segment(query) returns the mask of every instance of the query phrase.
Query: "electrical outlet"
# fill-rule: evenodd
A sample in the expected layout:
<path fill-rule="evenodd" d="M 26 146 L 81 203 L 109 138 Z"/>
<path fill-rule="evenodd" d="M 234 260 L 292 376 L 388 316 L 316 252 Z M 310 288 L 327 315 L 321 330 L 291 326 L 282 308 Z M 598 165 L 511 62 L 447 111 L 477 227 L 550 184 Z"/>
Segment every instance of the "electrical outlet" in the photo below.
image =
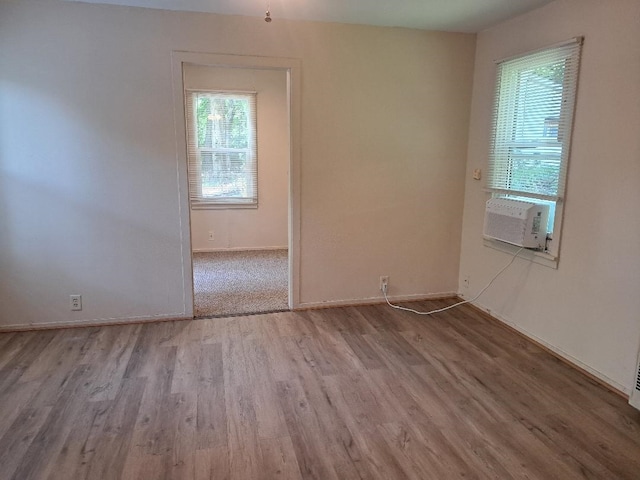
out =
<path fill-rule="evenodd" d="M 211 229 L 208 233 L 208 240 L 210 241 L 214 241 L 214 231 L 212 230 Z"/>
<path fill-rule="evenodd" d="M 74 295 L 70 295 L 70 306 L 72 311 L 78 311 L 82 310 L 82 297 L 81 295 L 73 294 Z"/>
<path fill-rule="evenodd" d="M 388 292 L 388 287 L 389 277 L 387 276 L 380 276 L 380 290 L 383 291 L 387 290 Z"/>
<path fill-rule="evenodd" d="M 463 286 L 466 290 L 467 289 L 470 287 L 470 275 L 465 275 L 463 278 Z"/>

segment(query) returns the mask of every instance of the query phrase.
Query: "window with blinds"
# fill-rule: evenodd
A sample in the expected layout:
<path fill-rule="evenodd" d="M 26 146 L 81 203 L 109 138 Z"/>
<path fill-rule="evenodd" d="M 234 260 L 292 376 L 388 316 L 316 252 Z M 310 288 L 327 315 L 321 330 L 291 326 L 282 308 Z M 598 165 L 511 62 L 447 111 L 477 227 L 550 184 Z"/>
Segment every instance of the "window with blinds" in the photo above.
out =
<path fill-rule="evenodd" d="M 186 104 L 189 193 L 192 208 L 251 207 L 257 206 L 258 200 L 257 177 L 257 158 L 256 93 L 204 91 L 186 91 Z"/>
<path fill-rule="evenodd" d="M 487 186 L 494 195 L 549 204 L 551 208 L 549 219 L 548 232 L 554 232 L 556 205 L 563 200 L 565 188 L 582 39 L 578 38 L 557 46 L 498 62 L 493 130 L 487 179 Z"/>

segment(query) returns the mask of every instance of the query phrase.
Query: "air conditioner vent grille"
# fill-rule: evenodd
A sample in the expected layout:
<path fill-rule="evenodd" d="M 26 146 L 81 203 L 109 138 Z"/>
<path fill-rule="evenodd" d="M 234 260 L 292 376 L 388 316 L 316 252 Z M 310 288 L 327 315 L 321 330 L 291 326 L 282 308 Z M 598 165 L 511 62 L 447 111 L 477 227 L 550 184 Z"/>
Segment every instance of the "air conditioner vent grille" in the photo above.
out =
<path fill-rule="evenodd" d="M 486 204 L 483 235 L 487 238 L 494 239 L 527 248 L 544 249 L 546 241 L 546 228 L 549 210 L 548 205 L 543 205 L 511 199 L 497 198 L 488 200 Z"/>
<path fill-rule="evenodd" d="M 640 357 L 639 359 L 636 371 L 635 385 L 631 392 L 629 399 L 629 403 L 636 409 L 640 410 Z"/>
<path fill-rule="evenodd" d="M 487 212 L 486 219 L 486 231 L 491 233 L 498 238 L 515 242 L 519 241 L 524 236 L 526 224 L 523 222 L 514 221 L 512 217 L 489 212 Z"/>

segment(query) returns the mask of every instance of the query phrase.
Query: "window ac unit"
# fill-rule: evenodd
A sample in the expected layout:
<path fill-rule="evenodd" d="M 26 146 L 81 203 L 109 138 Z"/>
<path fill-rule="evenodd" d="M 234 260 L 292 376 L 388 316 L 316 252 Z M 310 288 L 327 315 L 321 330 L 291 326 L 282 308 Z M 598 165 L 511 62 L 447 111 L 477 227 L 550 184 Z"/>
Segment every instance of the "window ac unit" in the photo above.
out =
<path fill-rule="evenodd" d="M 637 365 L 636 372 L 635 383 L 632 389 L 629 399 L 629 404 L 636 408 L 636 409 L 640 410 L 640 352 L 639 352 Z"/>
<path fill-rule="evenodd" d="M 544 249 L 547 235 L 546 230 L 550 206 L 509 199 L 489 199 L 486 204 L 483 237 L 509 243 L 521 247 L 537 249 Z"/>

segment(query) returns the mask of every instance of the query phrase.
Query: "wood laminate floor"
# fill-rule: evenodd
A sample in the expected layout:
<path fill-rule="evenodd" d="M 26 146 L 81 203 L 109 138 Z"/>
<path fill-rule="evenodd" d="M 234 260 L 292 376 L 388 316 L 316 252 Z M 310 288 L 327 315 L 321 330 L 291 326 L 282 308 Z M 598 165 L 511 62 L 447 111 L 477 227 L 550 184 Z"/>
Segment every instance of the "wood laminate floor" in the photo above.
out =
<path fill-rule="evenodd" d="M 467 306 L 427 318 L 392 310 L 383 305 L 151 324 L 0 334 L 0 479 L 324 479 L 511 479 L 640 478 L 640 414 L 620 398 L 527 341 Z M 445 301 L 413 303 L 420 308 L 442 307 Z"/>

